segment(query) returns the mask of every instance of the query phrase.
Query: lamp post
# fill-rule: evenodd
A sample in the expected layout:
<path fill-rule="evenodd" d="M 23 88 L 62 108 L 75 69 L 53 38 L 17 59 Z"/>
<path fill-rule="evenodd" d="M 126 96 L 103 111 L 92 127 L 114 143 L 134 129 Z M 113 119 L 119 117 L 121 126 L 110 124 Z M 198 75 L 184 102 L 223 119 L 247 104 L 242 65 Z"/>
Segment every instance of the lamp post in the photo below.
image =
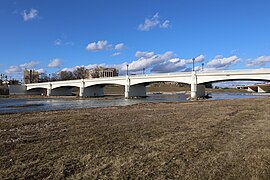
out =
<path fill-rule="evenodd" d="M 129 64 L 126 64 L 127 67 L 126 72 L 127 77 L 128 75 L 128 68 Z"/>
<path fill-rule="evenodd" d="M 204 63 L 202 63 L 202 73 L 204 70 Z"/>
<path fill-rule="evenodd" d="M 51 80 L 51 74 L 49 74 L 49 83 Z"/>
<path fill-rule="evenodd" d="M 195 62 L 195 58 L 192 59 L 193 66 L 192 71 L 195 71 L 195 66 L 194 68 Z"/>
<path fill-rule="evenodd" d="M 143 68 L 143 74 L 145 74 L 145 68 Z"/>

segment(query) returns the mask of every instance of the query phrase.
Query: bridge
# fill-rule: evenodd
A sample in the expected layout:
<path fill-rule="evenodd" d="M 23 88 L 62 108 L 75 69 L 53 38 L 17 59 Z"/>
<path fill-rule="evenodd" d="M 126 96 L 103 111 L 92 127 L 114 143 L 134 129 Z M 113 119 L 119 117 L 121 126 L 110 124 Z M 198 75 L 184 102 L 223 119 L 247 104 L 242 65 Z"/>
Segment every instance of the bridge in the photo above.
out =
<path fill-rule="evenodd" d="M 72 95 L 72 88 L 77 87 L 80 89 L 79 92 L 80 97 L 95 97 L 104 96 L 103 87 L 106 85 L 120 85 L 125 86 L 125 98 L 140 97 L 146 96 L 146 87 L 149 83 L 158 82 L 176 82 L 188 84 L 191 86 L 191 98 L 195 98 L 205 96 L 205 84 L 210 83 L 226 81 L 244 80 L 248 80 L 255 81 L 253 80 L 264 81 L 270 81 L 270 69 L 250 69 L 246 70 L 228 70 L 212 72 L 195 72 L 197 71 L 189 72 L 166 73 L 154 74 L 132 75 L 104 78 L 85 79 L 73 80 L 61 81 L 38 83 L 25 84 L 27 91 L 32 91 L 38 89 L 46 89 L 47 92 L 47 96 L 61 96 Z"/>

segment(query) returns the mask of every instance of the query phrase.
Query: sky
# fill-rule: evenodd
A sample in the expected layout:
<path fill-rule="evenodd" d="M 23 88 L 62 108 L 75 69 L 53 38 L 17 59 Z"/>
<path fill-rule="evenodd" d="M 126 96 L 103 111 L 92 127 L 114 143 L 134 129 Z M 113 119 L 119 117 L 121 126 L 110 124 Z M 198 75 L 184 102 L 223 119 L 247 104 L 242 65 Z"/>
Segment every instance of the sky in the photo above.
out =
<path fill-rule="evenodd" d="M 0 0 L 0 72 L 20 80 L 24 69 L 34 69 L 47 74 L 63 70 L 72 70 L 78 67 L 92 68 L 97 66 L 114 67 L 120 70 L 121 75 L 125 73 L 127 63 L 132 73 L 141 74 L 144 68 L 146 73 L 162 73 L 191 71 L 192 65 L 192 58 L 195 58 L 196 70 L 200 71 L 203 63 L 205 71 L 270 68 L 270 0 L 172 0 L 168 1 L 162 0 L 138 0 L 134 1 L 120 0 L 48 0 L 44 1 L 38 0 Z"/>

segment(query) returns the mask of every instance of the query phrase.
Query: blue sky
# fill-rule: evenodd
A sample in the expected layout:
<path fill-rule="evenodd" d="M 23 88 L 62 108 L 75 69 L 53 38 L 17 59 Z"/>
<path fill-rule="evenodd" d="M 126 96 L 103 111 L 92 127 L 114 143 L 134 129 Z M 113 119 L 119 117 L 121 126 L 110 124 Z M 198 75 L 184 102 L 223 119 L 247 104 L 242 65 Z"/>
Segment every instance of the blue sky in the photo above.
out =
<path fill-rule="evenodd" d="M 197 70 L 204 62 L 206 70 L 261 68 L 270 68 L 270 21 L 269 0 L 226 0 L 221 1 L 207 0 L 172 0 L 168 1 L 154 0 L 138 0 L 134 1 L 118 0 L 56 0 L 48 0 L 44 1 L 38 0 L 0 0 L 0 49 L 0 72 L 15 78 L 21 78 L 23 68 L 30 68 L 49 73 L 61 70 L 71 70 L 78 66 L 83 66 L 90 68 L 99 65 L 118 68 L 121 72 L 125 71 L 127 62 L 131 71 L 139 74 L 144 67 L 148 73 L 155 73 L 185 71 L 190 71 L 192 57 L 196 58 Z"/>

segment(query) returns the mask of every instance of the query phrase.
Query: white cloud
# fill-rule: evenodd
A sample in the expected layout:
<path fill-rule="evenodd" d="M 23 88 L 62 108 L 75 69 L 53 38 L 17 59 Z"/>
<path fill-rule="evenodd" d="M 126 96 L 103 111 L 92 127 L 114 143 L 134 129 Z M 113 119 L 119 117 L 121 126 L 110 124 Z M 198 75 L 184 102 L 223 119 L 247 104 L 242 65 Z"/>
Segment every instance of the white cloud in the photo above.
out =
<path fill-rule="evenodd" d="M 193 60 L 191 59 L 186 59 L 174 58 L 170 59 L 169 57 L 169 60 L 159 64 L 155 65 L 151 71 L 156 72 L 164 73 L 167 72 L 174 72 L 182 70 L 183 71 L 190 71 L 191 69 L 186 66 L 193 63 Z M 194 62 L 200 62 L 204 60 L 205 59 L 204 55 L 199 55 L 201 56 L 196 57 Z"/>
<path fill-rule="evenodd" d="M 30 61 L 30 62 L 18 65 L 19 66 L 13 66 L 15 65 L 10 66 L 5 72 L 10 75 L 14 74 L 15 73 L 21 73 L 26 69 L 31 69 L 36 68 L 39 64 L 39 62 L 37 61 Z"/>
<path fill-rule="evenodd" d="M 24 70 L 24 69 L 28 69 L 35 68 L 38 64 L 39 66 L 39 61 L 31 61 L 28 63 L 26 63 L 19 65 L 20 68 Z"/>
<path fill-rule="evenodd" d="M 45 70 L 41 68 L 42 69 L 37 69 L 36 71 L 41 74 L 41 73 L 45 73 L 46 71 Z"/>
<path fill-rule="evenodd" d="M 60 39 L 56 39 L 54 43 L 57 47 L 58 46 L 62 45 L 62 40 Z"/>
<path fill-rule="evenodd" d="M 51 61 L 48 65 L 48 67 L 53 68 L 59 68 L 61 65 L 61 60 L 57 58 L 52 60 Z"/>
<path fill-rule="evenodd" d="M 64 40 L 59 38 L 54 41 L 54 45 L 57 46 L 67 45 L 68 47 L 68 45 L 73 46 L 74 44 L 74 42 L 70 41 L 66 41 L 64 38 Z"/>
<path fill-rule="evenodd" d="M 145 69 L 153 67 L 153 66 L 158 64 L 175 57 L 175 55 L 174 53 L 170 51 L 166 52 L 163 54 L 156 54 L 153 52 L 147 52 L 139 51 L 134 55 L 140 59 L 134 61 L 129 64 L 129 69 L 132 71 L 139 71 L 145 68 Z"/>
<path fill-rule="evenodd" d="M 125 47 L 124 43 L 120 43 L 115 45 L 115 50 L 121 50 L 125 48 Z"/>
<path fill-rule="evenodd" d="M 144 31 L 149 31 L 150 29 L 155 27 L 159 25 L 160 28 L 168 28 L 169 26 L 169 22 L 170 24 L 169 20 L 165 20 L 162 24 L 160 21 L 159 13 L 156 13 L 153 17 L 149 19 L 150 18 L 145 18 L 145 19 L 144 23 L 139 25 L 138 28 L 139 30 Z"/>
<path fill-rule="evenodd" d="M 129 71 L 133 73 L 141 73 L 143 69 L 158 73 L 172 72 L 181 71 L 189 71 L 192 69 L 186 66 L 190 65 L 192 63 L 192 59 L 183 59 L 177 58 L 175 54 L 171 51 L 168 51 L 162 54 L 156 54 L 153 52 L 141 51 L 137 51 L 135 54 L 136 60 L 135 60 L 130 63 L 125 62 L 121 64 L 92 64 L 85 66 L 78 66 L 71 68 L 64 68 L 63 70 L 73 71 L 74 70 L 79 67 L 94 68 L 97 66 L 109 67 L 113 67 L 118 69 L 120 72 L 120 74 L 125 74 L 127 66 L 126 66 L 128 63 L 129 67 Z M 204 60 L 204 57 L 205 56 L 201 55 L 195 58 L 195 62 L 200 62 Z"/>
<path fill-rule="evenodd" d="M 270 56 L 261 56 L 257 58 L 253 60 L 252 60 L 249 62 L 247 64 L 248 67 L 259 65 L 257 66 L 263 66 L 267 63 L 270 62 Z"/>
<path fill-rule="evenodd" d="M 104 50 L 108 48 L 108 41 L 104 40 L 101 40 L 101 41 L 89 43 L 86 48 L 88 51 L 99 51 Z"/>
<path fill-rule="evenodd" d="M 117 56 L 121 54 L 121 52 L 116 52 L 111 55 L 112 56 Z"/>
<path fill-rule="evenodd" d="M 89 43 L 86 48 L 86 50 L 94 52 L 98 51 L 107 50 L 121 50 L 125 48 L 125 44 L 123 43 L 119 43 L 115 45 L 110 44 L 109 45 L 107 40 L 100 40 L 100 41 Z"/>
<path fill-rule="evenodd" d="M 7 74 L 11 74 L 20 72 L 22 70 L 17 66 L 11 66 L 5 71 Z"/>
<path fill-rule="evenodd" d="M 169 20 L 165 20 L 160 26 L 161 28 L 165 28 L 165 29 L 169 27 L 169 26 L 170 21 Z"/>
<path fill-rule="evenodd" d="M 38 11 L 35 9 L 31 9 L 28 13 L 27 10 L 24 10 L 22 14 L 24 21 L 26 21 L 37 18 L 38 16 Z"/>
<path fill-rule="evenodd" d="M 220 69 L 225 69 L 229 67 L 234 64 L 235 64 L 240 61 L 240 60 L 241 59 L 236 56 L 232 56 L 225 58 L 219 55 L 220 56 L 217 56 L 212 60 L 207 63 L 207 68 Z"/>
<path fill-rule="evenodd" d="M 153 56 L 154 54 L 154 52 L 149 52 L 141 51 L 137 51 L 135 55 L 135 57 L 139 58 L 142 57 L 147 57 L 145 58 L 149 57 L 148 58 Z"/>

